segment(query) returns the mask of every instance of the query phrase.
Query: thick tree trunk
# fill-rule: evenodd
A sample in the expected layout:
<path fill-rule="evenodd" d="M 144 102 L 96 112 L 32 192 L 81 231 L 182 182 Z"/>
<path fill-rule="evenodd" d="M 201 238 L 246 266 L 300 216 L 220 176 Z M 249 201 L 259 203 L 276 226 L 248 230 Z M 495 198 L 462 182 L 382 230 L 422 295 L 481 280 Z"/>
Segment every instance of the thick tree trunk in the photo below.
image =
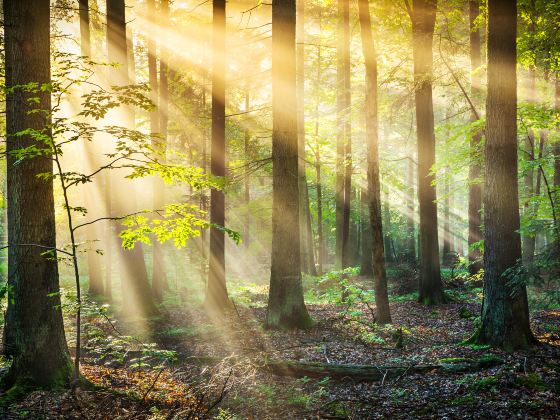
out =
<path fill-rule="evenodd" d="M 555 187 L 560 187 L 560 142 L 555 142 L 553 147 L 554 165 L 554 172 L 553 183 Z M 557 114 L 560 114 L 560 73 L 557 72 L 555 80 L 555 110 Z M 556 206 L 559 206 L 560 200 L 558 197 L 560 194 L 560 189 L 558 189 L 556 196 Z"/>
<path fill-rule="evenodd" d="M 37 176 L 40 174 L 51 174 L 53 170 L 49 146 L 29 136 L 15 136 L 21 131 L 30 129 L 51 137 L 51 99 L 49 91 L 41 89 L 36 92 L 28 92 L 16 87 L 36 82 L 40 87 L 51 83 L 50 62 L 50 2 L 46 0 L 30 2 L 7 0 L 3 4 L 5 61 L 7 95 L 6 107 L 8 223 L 8 304 L 4 337 L 4 354 L 14 359 L 4 380 L 4 385 L 9 387 L 17 383 L 45 387 L 69 386 L 73 371 L 66 342 L 61 307 L 56 251 L 55 215 L 52 178 L 46 180 Z M 20 161 L 14 152 L 33 145 L 40 149 L 48 149 L 43 157 L 27 157 Z M 38 98 L 38 103 L 30 102 L 30 98 Z M 29 112 L 33 110 L 41 110 L 46 112 Z M 50 256 L 45 255 L 45 251 L 50 251 Z"/>
<path fill-rule="evenodd" d="M 89 295 L 104 295 L 104 288 L 101 270 L 101 257 L 96 251 L 97 246 L 95 242 L 101 239 L 101 231 L 98 224 L 94 223 L 86 227 L 86 237 L 89 249 L 87 253 L 87 267 L 89 279 Z M 80 38 L 81 55 L 87 57 L 91 57 L 90 13 L 88 0 L 79 0 Z M 85 200 L 88 213 L 92 219 L 100 217 L 98 192 L 96 183 L 89 183 L 85 188 Z M 91 173 L 97 169 L 98 165 L 94 149 L 89 141 L 84 141 L 86 172 Z"/>
<path fill-rule="evenodd" d="M 165 155 L 167 136 L 168 107 L 167 76 L 167 60 L 166 37 L 162 34 L 160 45 L 160 70 L 158 82 L 157 59 L 155 34 L 151 34 L 147 39 L 149 81 L 152 100 L 159 108 L 150 113 L 150 129 L 152 133 L 159 133 L 160 137 L 154 136 L 152 142 L 153 148 L 162 154 L 158 159 L 165 161 Z M 163 245 L 154 240 L 152 248 L 153 254 L 152 279 L 152 291 L 155 299 L 159 302 L 163 299 L 163 290 L 166 283 L 166 274 L 164 260 Z M 164 193 L 165 187 L 161 178 L 157 175 L 153 180 L 153 209 L 160 209 L 165 205 Z M 160 4 L 159 22 L 164 35 L 168 24 L 169 5 L 167 0 L 163 0 Z M 148 0 L 147 5 L 148 17 L 157 15 L 155 9 L 155 0 Z"/>
<path fill-rule="evenodd" d="M 420 222 L 420 273 L 419 302 L 430 305 L 438 304 L 446 301 L 441 279 L 438 238 L 438 224 L 436 198 L 436 190 L 433 184 L 434 177 L 430 172 L 432 167 L 435 163 L 435 141 L 433 103 L 432 94 L 433 38 L 436 16 L 437 0 L 413 0 L 413 7 L 411 14 L 413 38 L 413 49 L 415 92 L 415 101 L 418 145 L 418 191 Z"/>
<path fill-rule="evenodd" d="M 478 248 L 472 249 L 473 245 L 483 239 L 481 226 L 482 192 L 480 177 L 482 172 L 481 166 L 477 157 L 480 146 L 481 136 L 480 131 L 473 134 L 470 142 L 471 156 L 469 166 L 469 192 L 468 219 L 469 271 L 471 275 L 478 273 L 482 268 L 482 254 Z M 471 83 L 471 96 L 474 103 L 479 103 L 481 94 L 481 77 L 479 73 L 479 68 L 481 65 L 481 45 L 480 32 L 476 27 L 476 20 L 480 13 L 480 7 L 479 0 L 469 0 L 470 41 Z M 474 121 L 479 117 L 473 114 L 470 119 Z"/>
<path fill-rule="evenodd" d="M 519 219 L 517 173 L 516 80 L 516 3 L 506 0 L 489 0 L 488 7 L 488 81 L 486 137 L 486 167 L 484 197 L 485 250 L 484 255 L 484 296 L 481 319 L 482 325 L 476 341 L 510 350 L 528 347 L 534 340 L 529 324 L 529 313 L 525 286 L 520 286 L 513 292 L 507 284 L 508 279 L 504 275 L 505 271 L 515 266 L 521 257 L 521 245 L 519 231 L 520 223 Z"/>
<path fill-rule="evenodd" d="M 272 7 L 272 96 L 273 124 L 272 143 L 273 189 L 271 273 L 268 305 L 266 317 L 267 328 L 305 328 L 313 323 L 304 304 L 300 267 L 299 199 L 298 186 L 298 147 L 295 38 L 296 20 L 296 9 L 295 0 L 273 0 Z"/>
<path fill-rule="evenodd" d="M 336 267 L 341 268 L 346 268 L 345 261 L 345 251 L 348 244 L 349 228 L 350 202 L 351 161 L 348 160 L 351 153 L 350 122 L 350 53 L 349 49 L 350 37 L 349 10 L 349 0 L 338 0 L 337 65 L 337 139 L 336 162 L 336 184 L 335 188 L 336 200 Z"/>
<path fill-rule="evenodd" d="M 385 257 L 383 247 L 383 235 L 381 205 L 381 190 L 379 170 L 378 139 L 378 95 L 377 80 L 378 76 L 377 63 L 377 55 L 371 29 L 371 20 L 368 0 L 359 0 L 359 17 L 361 30 L 362 46 L 366 71 L 366 90 L 365 94 L 366 112 L 366 124 L 368 175 L 368 195 L 373 255 L 373 268 L 375 285 L 376 323 L 383 325 L 391 322 L 385 265 Z"/>
<path fill-rule="evenodd" d="M 226 5 L 225 0 L 213 0 L 213 53 L 212 76 L 212 124 L 211 147 L 211 174 L 220 177 L 225 177 L 225 85 L 226 63 L 225 38 L 226 26 L 225 10 Z M 230 306 L 225 277 L 225 236 L 224 231 L 217 228 L 210 228 L 209 274 L 206 292 L 206 306 L 213 311 L 222 311 Z M 219 226 L 225 226 L 225 199 L 224 192 L 216 189 L 211 189 L 210 220 L 212 224 Z"/>
<path fill-rule="evenodd" d="M 143 254 L 142 246 L 138 244 L 131 250 L 125 250 L 120 243 L 120 234 L 124 228 L 119 222 L 116 227 L 117 248 L 119 252 L 119 264 L 121 273 L 122 307 L 123 314 L 131 315 L 148 316 L 156 311 Z M 119 67 L 113 70 L 113 83 L 119 85 L 127 85 L 129 80 L 125 10 L 125 0 L 107 0 L 107 34 L 108 56 L 110 62 L 118 63 Z M 115 179 L 111 186 L 111 197 L 114 201 L 114 212 L 118 215 L 128 214 L 136 210 L 136 193 L 126 194 L 130 187 L 119 171 L 115 171 L 114 175 Z M 132 111 L 125 109 L 125 126 L 132 129 L 134 124 Z"/>

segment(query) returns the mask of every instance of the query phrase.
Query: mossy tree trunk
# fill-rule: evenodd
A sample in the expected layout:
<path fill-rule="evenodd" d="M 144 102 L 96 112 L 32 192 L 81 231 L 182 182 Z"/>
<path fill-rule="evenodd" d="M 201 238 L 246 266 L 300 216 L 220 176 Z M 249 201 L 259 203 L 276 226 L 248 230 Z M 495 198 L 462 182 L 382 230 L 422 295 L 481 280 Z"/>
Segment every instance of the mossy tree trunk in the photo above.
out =
<path fill-rule="evenodd" d="M 366 112 L 366 124 L 368 175 L 368 188 L 369 216 L 372 248 L 373 252 L 373 271 L 375 284 L 376 322 L 380 324 L 386 324 L 391 322 L 387 286 L 383 240 L 382 216 L 381 207 L 381 190 L 379 170 L 378 135 L 378 93 L 377 80 L 378 76 L 377 61 L 377 55 L 371 27 L 372 27 L 368 0 L 359 0 L 359 18 L 361 30 L 362 43 L 366 72 L 366 90 L 365 94 Z"/>
<path fill-rule="evenodd" d="M 298 172 L 298 143 L 297 120 L 295 37 L 296 21 L 296 7 L 295 0 L 273 0 L 272 7 L 272 94 L 273 124 L 272 143 L 273 189 L 271 273 L 266 323 L 268 328 L 304 328 L 310 326 L 312 322 L 304 303 L 300 266 L 300 252 Z"/>
<path fill-rule="evenodd" d="M 504 273 L 508 269 L 514 267 L 521 258 L 521 244 L 519 232 L 520 221 L 519 216 L 517 170 L 517 134 L 516 107 L 517 103 L 516 82 L 516 27 L 517 11 L 516 3 L 508 0 L 489 0 L 488 7 L 488 89 L 486 110 L 487 114 L 485 151 L 486 157 L 486 166 L 484 196 L 485 249 L 484 254 L 484 296 L 481 319 L 482 325 L 477 337 L 478 342 L 504 348 L 510 350 L 528 347 L 534 340 L 529 324 L 529 314 L 525 285 L 512 290 Z"/>
<path fill-rule="evenodd" d="M 9 291 L 5 330 L 4 353 L 14 359 L 3 385 L 10 386 L 20 383 L 33 386 L 52 387 L 69 385 L 73 371 L 66 342 L 62 315 L 56 252 L 55 214 L 52 178 L 46 181 L 37 175 L 52 173 L 53 167 L 49 152 L 42 156 L 26 158 L 20 161 L 12 152 L 32 146 L 42 149 L 50 147 L 30 136 L 14 136 L 19 132 L 30 129 L 51 137 L 51 100 L 49 91 L 41 89 L 37 92 L 26 92 L 22 89 L 7 90 L 6 112 L 7 136 L 8 241 L 10 245 L 8 255 L 8 276 Z M 50 63 L 50 1 L 44 0 L 31 2 L 7 0 L 3 4 L 4 19 L 6 86 L 8 88 L 34 83 L 44 86 L 51 84 Z M 42 110 L 47 112 L 29 112 L 34 110 Z M 37 97 L 38 103 L 29 100 Z M 50 255 L 45 255 L 45 251 L 50 251 Z"/>
<path fill-rule="evenodd" d="M 435 144 L 434 121 L 432 90 L 433 66 L 433 37 L 436 18 L 437 0 L 412 0 L 412 6 L 408 8 L 412 23 L 416 123 L 417 127 L 418 169 L 418 186 L 420 242 L 420 269 L 419 302 L 430 305 L 446 302 L 441 279 L 439 254 L 438 223 L 435 186 L 433 185 L 434 177 L 431 173 L 431 169 L 435 163 Z"/>

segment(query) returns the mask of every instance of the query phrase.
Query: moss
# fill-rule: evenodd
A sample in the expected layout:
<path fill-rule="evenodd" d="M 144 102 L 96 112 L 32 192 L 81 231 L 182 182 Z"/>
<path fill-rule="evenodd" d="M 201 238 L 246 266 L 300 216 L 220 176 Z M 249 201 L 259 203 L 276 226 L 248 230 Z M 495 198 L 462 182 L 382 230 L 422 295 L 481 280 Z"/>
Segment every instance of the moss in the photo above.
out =
<path fill-rule="evenodd" d="M 454 406 L 468 406 L 475 405 L 477 400 L 473 395 L 468 394 L 466 395 L 457 397 L 453 399 L 449 402 L 449 405 Z"/>
<path fill-rule="evenodd" d="M 471 386 L 474 389 L 480 391 L 484 391 L 491 390 L 496 388 L 498 383 L 498 378 L 495 376 L 489 376 L 478 380 L 474 382 Z"/>
<path fill-rule="evenodd" d="M 530 373 L 525 375 L 521 375 L 516 378 L 515 383 L 518 387 L 521 387 L 537 391 L 543 391 L 547 389 L 547 385 L 541 378 L 537 373 Z"/>

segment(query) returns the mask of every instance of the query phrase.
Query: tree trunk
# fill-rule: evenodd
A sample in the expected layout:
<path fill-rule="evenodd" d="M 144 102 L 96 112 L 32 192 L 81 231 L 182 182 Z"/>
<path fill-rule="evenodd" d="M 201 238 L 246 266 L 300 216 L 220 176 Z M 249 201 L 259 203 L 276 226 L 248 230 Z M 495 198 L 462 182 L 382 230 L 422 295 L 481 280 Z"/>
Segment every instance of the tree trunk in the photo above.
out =
<path fill-rule="evenodd" d="M 362 224 L 361 222 L 362 234 L 362 252 L 360 270 L 360 276 L 373 277 L 373 256 L 372 241 L 371 224 L 369 214 L 369 199 L 367 195 L 367 187 L 362 187 L 361 198 L 361 216 Z"/>
<path fill-rule="evenodd" d="M 53 169 L 50 157 L 50 146 L 29 136 L 16 136 L 20 131 L 32 129 L 51 138 L 51 99 L 49 91 L 40 89 L 36 92 L 26 92 L 17 86 L 36 83 L 41 87 L 51 83 L 50 62 L 50 2 L 46 0 L 30 2 L 6 0 L 3 4 L 6 88 L 7 174 L 8 214 L 8 304 L 4 337 L 4 354 L 14 359 L 3 382 L 8 387 L 17 384 L 45 387 L 68 386 L 73 375 L 73 369 L 66 342 L 61 307 L 58 270 L 56 259 L 56 229 L 52 177 L 46 180 L 38 177 L 39 174 L 52 174 Z M 27 157 L 20 161 L 14 152 L 32 146 L 45 150 L 45 157 Z M 30 102 L 30 98 L 38 98 L 38 103 Z M 30 112 L 34 109 L 47 112 Z M 49 258 L 44 252 L 49 251 Z"/>
<path fill-rule="evenodd" d="M 141 244 L 137 244 L 132 250 L 125 250 L 120 243 L 120 234 L 124 228 L 122 224 L 117 223 L 116 232 L 117 248 L 119 252 L 119 264 L 121 272 L 122 304 L 122 311 L 127 315 L 149 316 L 155 312 L 155 307 L 149 281 Z M 112 82 L 117 85 L 123 86 L 129 83 L 125 10 L 125 0 L 107 0 L 107 34 L 108 56 L 110 62 L 118 63 L 120 67 L 113 69 Z M 126 215 L 136 210 L 136 193 L 126 193 L 131 188 L 128 182 L 123 178 L 123 174 L 118 170 L 113 172 L 116 179 L 111 184 L 111 199 L 115 199 L 114 210 L 117 215 Z M 128 128 L 133 128 L 134 124 L 132 110 L 124 109 L 125 119 L 124 125 Z"/>
<path fill-rule="evenodd" d="M 471 155 L 469 166 L 469 190 L 468 219 L 469 271 L 471 275 L 478 273 L 482 268 L 482 252 L 477 248 L 473 250 L 473 245 L 483 239 L 482 231 L 481 227 L 482 193 L 480 177 L 482 172 L 482 169 L 477 156 L 480 148 L 481 132 L 478 131 L 472 135 L 470 143 Z M 480 32 L 476 27 L 476 20 L 480 13 L 480 7 L 479 0 L 469 0 L 470 41 L 471 83 L 471 96 L 474 103 L 479 103 L 481 94 L 481 77 L 479 73 L 479 69 L 481 65 L 481 45 Z M 475 121 L 479 117 L 473 113 L 470 120 Z"/>
<path fill-rule="evenodd" d="M 165 37 L 161 36 L 160 51 L 160 76 L 158 82 L 157 54 L 155 41 L 157 34 L 150 34 L 147 38 L 149 83 L 152 101 L 158 108 L 150 113 L 150 130 L 153 135 L 152 140 L 152 147 L 160 153 L 165 153 L 167 128 L 167 75 L 165 45 Z M 152 246 L 153 257 L 152 274 L 152 291 L 156 301 L 161 302 L 163 295 L 163 287 L 165 276 L 164 258 L 162 244 L 155 240 Z M 157 174 L 153 179 L 152 192 L 154 209 L 161 209 L 164 204 L 164 184 Z M 168 5 L 166 0 L 161 2 L 160 20 L 161 30 L 165 31 L 167 22 Z M 147 0 L 147 18 L 157 16 L 155 8 L 155 0 Z M 157 159 L 164 160 L 160 155 Z M 157 132 L 161 137 L 155 136 Z"/>
<path fill-rule="evenodd" d="M 387 188 L 384 192 L 383 209 L 382 213 L 384 230 L 383 241 L 384 253 L 386 262 L 394 262 L 391 243 L 391 216 L 390 211 L 389 196 Z"/>
<path fill-rule="evenodd" d="M 305 8 L 303 0 L 297 0 L 297 26 L 296 30 L 297 44 L 296 48 L 297 58 L 297 88 L 298 128 L 298 151 L 299 157 L 298 164 L 300 204 L 299 210 L 300 232 L 301 237 L 300 242 L 301 251 L 302 255 L 301 260 L 301 271 L 305 273 L 314 275 L 316 274 L 314 257 L 312 243 L 310 236 L 311 228 L 308 224 L 310 220 L 309 213 L 309 201 L 306 176 L 305 133 L 305 111 L 304 106 L 305 88 L 305 47 L 304 42 L 305 38 L 304 19 Z"/>
<path fill-rule="evenodd" d="M 414 202 L 414 163 L 411 155 L 407 160 L 407 181 L 408 186 L 406 194 L 407 220 L 407 259 L 409 264 L 416 265 L 416 241 L 415 224 L 414 217 L 415 219 Z"/>
<path fill-rule="evenodd" d="M 310 326 L 312 322 L 304 303 L 300 266 L 300 253 L 298 173 L 298 147 L 295 38 L 296 20 L 296 9 L 295 0 L 273 0 L 272 7 L 272 97 L 273 125 L 272 142 L 273 190 L 271 272 L 269 295 L 266 322 L 268 328 L 304 328 Z"/>
<path fill-rule="evenodd" d="M 226 5 L 225 0 L 213 0 L 213 36 L 212 93 L 211 175 L 225 177 L 225 85 L 226 63 L 225 38 L 226 26 L 225 11 Z M 209 273 L 206 294 L 206 306 L 213 311 L 222 311 L 230 306 L 225 277 L 225 235 L 223 230 L 211 227 L 210 234 Z M 213 225 L 225 226 L 225 197 L 223 191 L 212 189 L 211 193 L 210 214 L 210 220 Z"/>
<path fill-rule="evenodd" d="M 555 187 L 560 187 L 560 142 L 555 142 L 553 147 L 554 165 L 554 172 L 553 183 Z M 560 73 L 557 72 L 555 80 L 555 110 L 557 114 L 560 113 Z M 558 189 L 556 196 L 556 206 L 558 206 L 560 202 L 558 196 L 560 193 L 560 189 Z"/>
<path fill-rule="evenodd" d="M 89 295 L 104 295 L 103 279 L 101 272 L 101 257 L 96 251 L 97 246 L 95 242 L 101 239 L 101 233 L 98 224 L 94 223 L 85 227 L 87 240 L 89 249 L 87 253 L 87 267 L 89 279 Z M 91 58 L 90 14 L 88 0 L 79 0 L 80 38 L 81 55 L 87 57 Z M 85 195 L 86 208 L 92 219 L 100 217 L 99 206 L 99 198 L 96 183 L 91 183 L 85 186 L 84 197 Z M 92 173 L 97 169 L 98 165 L 94 149 L 89 141 L 84 142 L 86 173 Z"/>
<path fill-rule="evenodd" d="M 430 305 L 442 303 L 446 301 L 441 279 L 439 253 L 438 234 L 438 224 L 436 198 L 436 190 L 433 184 L 434 177 L 430 172 L 432 167 L 435 163 L 435 143 L 433 101 L 432 96 L 433 36 L 435 24 L 437 0 L 412 0 L 413 8 L 411 12 L 413 45 L 416 121 L 417 125 L 418 151 L 418 192 L 420 223 L 420 273 L 419 302 Z"/>
<path fill-rule="evenodd" d="M 450 191 L 449 180 L 446 176 L 444 183 L 444 223 L 443 244 L 442 255 L 443 261 L 443 265 L 448 266 L 451 264 L 452 259 L 450 254 L 451 252 L 451 240 L 450 217 Z"/>
<path fill-rule="evenodd" d="M 349 10 L 349 0 L 338 0 L 338 16 L 337 73 L 337 139 L 336 164 L 336 267 L 345 268 L 345 251 L 348 244 L 350 207 L 350 184 L 351 164 L 348 160 L 351 151 L 350 126 L 350 53 L 349 49 L 350 37 Z"/>
<path fill-rule="evenodd" d="M 320 275 L 323 273 L 324 265 L 326 262 L 325 240 L 323 231 L 322 194 L 321 163 L 321 147 L 319 135 L 319 111 L 320 99 L 318 96 L 315 106 L 315 161 L 316 183 L 317 205 L 317 239 L 318 243 L 317 250 L 317 259 L 318 263 L 317 274 Z M 322 75 L 321 68 L 321 48 L 319 45 L 317 52 L 316 90 L 320 88 Z"/>
<path fill-rule="evenodd" d="M 484 254 L 484 296 L 481 319 L 482 325 L 477 338 L 478 342 L 511 350 L 526 347 L 535 341 L 529 325 L 529 313 L 525 286 L 520 286 L 512 292 L 503 273 L 516 265 L 521 256 L 521 247 L 520 236 L 518 232 L 520 224 L 518 202 L 517 168 L 516 85 L 516 3 L 506 0 L 490 0 L 488 6 L 488 80 L 486 138 L 486 166 L 484 196 L 485 249 Z"/>
<path fill-rule="evenodd" d="M 536 215 L 535 209 L 533 203 L 531 202 L 535 192 L 534 181 L 535 172 L 533 166 L 535 159 L 535 133 L 533 129 L 529 128 L 524 139 L 525 147 L 525 159 L 531 166 L 526 170 L 524 178 L 524 193 L 525 193 L 523 210 L 524 216 L 529 223 Z M 525 264 L 533 261 L 535 249 L 535 235 L 529 234 L 522 237 L 522 258 Z M 534 67 L 530 65 L 528 77 L 527 99 L 530 104 L 535 104 L 535 91 L 536 77 Z M 534 26 L 531 31 L 534 32 Z"/>
<path fill-rule="evenodd" d="M 391 322 L 385 265 L 385 259 L 383 247 L 383 235 L 381 205 L 381 190 L 379 170 L 378 141 L 378 97 L 377 80 L 378 76 L 377 61 L 377 55 L 371 29 L 372 27 L 368 0 L 359 0 L 359 17 L 361 30 L 362 46 L 366 71 L 366 90 L 365 94 L 366 114 L 366 124 L 368 175 L 368 195 L 373 255 L 373 268 L 375 284 L 375 294 L 376 310 L 375 319 L 377 323 L 383 325 Z"/>
<path fill-rule="evenodd" d="M 251 219 L 250 202 L 250 175 L 246 174 L 244 181 L 244 199 L 246 211 L 244 226 L 243 242 L 246 249 L 249 248 Z M 244 148 L 245 164 L 248 165 L 252 159 L 250 144 L 251 137 L 249 129 L 245 126 L 244 131 Z M 250 103 L 249 89 L 246 86 L 245 93 L 245 112 L 249 111 Z"/>

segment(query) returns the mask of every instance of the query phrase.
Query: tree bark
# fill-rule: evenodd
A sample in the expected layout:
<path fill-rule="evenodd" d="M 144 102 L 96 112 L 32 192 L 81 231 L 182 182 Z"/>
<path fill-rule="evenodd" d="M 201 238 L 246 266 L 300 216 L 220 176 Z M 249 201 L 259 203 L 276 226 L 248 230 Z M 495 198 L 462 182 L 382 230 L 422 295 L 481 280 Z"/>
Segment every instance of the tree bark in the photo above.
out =
<path fill-rule="evenodd" d="M 296 7 L 295 0 L 273 0 L 272 7 L 272 100 L 273 122 L 272 145 L 273 187 L 271 274 L 266 322 L 267 328 L 305 328 L 311 326 L 312 322 L 304 303 L 300 266 L 300 254 L 298 171 L 298 146 L 295 38 L 296 20 Z"/>
<path fill-rule="evenodd" d="M 211 165 L 212 176 L 225 177 L 225 85 L 226 63 L 225 36 L 226 29 L 225 0 L 213 0 L 213 26 L 212 101 Z M 206 292 L 206 306 L 213 311 L 222 311 L 230 306 L 225 277 L 225 235 L 223 230 L 213 227 L 210 232 L 209 274 Z M 210 218 L 211 223 L 218 226 L 225 226 L 225 199 L 224 192 L 216 189 L 211 189 Z"/>
<path fill-rule="evenodd" d="M 560 187 L 560 142 L 555 142 L 553 147 L 554 165 L 554 172 L 553 183 L 556 188 Z M 560 73 L 557 72 L 555 80 L 555 110 L 557 114 L 560 114 Z M 560 200 L 558 197 L 560 194 L 560 189 L 557 189 L 556 200 L 556 206 L 559 206 Z"/>
<path fill-rule="evenodd" d="M 350 37 L 349 10 L 349 0 L 338 0 L 337 83 L 337 139 L 336 164 L 336 267 L 345 268 L 349 235 L 351 164 L 349 160 L 351 152 L 350 123 L 350 53 L 349 49 Z"/>
<path fill-rule="evenodd" d="M 366 127 L 368 167 L 368 195 L 373 255 L 373 269 L 375 285 L 375 294 L 376 310 L 375 317 L 376 323 L 383 325 L 391 322 L 385 265 L 385 257 L 383 247 L 383 234 L 381 204 L 381 190 L 379 170 L 378 139 L 378 93 L 377 80 L 378 76 L 377 61 L 377 54 L 371 28 L 372 27 L 368 0 L 359 0 L 358 2 L 363 54 L 366 68 L 366 90 L 365 94 L 366 110 Z"/>
<path fill-rule="evenodd" d="M 129 315 L 149 316 L 156 311 L 150 286 L 142 248 L 141 244 L 136 244 L 132 250 L 125 250 L 120 243 L 120 234 L 123 230 L 123 225 L 117 222 L 116 231 L 117 248 L 119 253 L 119 264 L 121 272 L 122 310 L 124 314 Z M 128 64 L 125 7 L 125 0 L 107 0 L 107 34 L 108 56 L 110 62 L 118 63 L 119 67 L 113 70 L 112 79 L 114 84 L 122 86 L 129 84 L 129 68 Z M 111 186 L 111 199 L 115 201 L 114 206 L 115 214 L 120 215 L 128 214 L 136 210 L 136 193 L 129 194 L 125 193 L 130 187 L 120 171 L 114 171 L 115 179 Z M 133 114 L 130 109 L 125 109 L 125 120 L 124 125 L 129 128 L 134 127 Z"/>
<path fill-rule="evenodd" d="M 472 134 L 470 142 L 471 155 L 469 166 L 469 190 L 468 219 L 469 271 L 471 275 L 478 273 L 482 268 L 482 254 L 479 248 L 474 249 L 473 245 L 483 239 L 481 226 L 482 222 L 481 218 L 482 202 L 482 191 L 480 178 L 482 169 L 477 156 L 480 148 L 480 143 L 482 136 L 480 130 Z M 480 7 L 479 0 L 469 0 L 470 51 L 471 75 L 471 96 L 474 103 L 479 103 L 481 94 L 481 77 L 479 73 L 479 69 L 481 65 L 481 45 L 480 32 L 476 27 L 476 20 L 480 13 Z M 474 114 L 471 117 L 471 121 L 475 121 L 480 117 Z"/>
<path fill-rule="evenodd" d="M 508 278 L 504 275 L 505 271 L 515 266 L 521 257 L 521 245 L 519 231 L 520 223 L 519 219 L 517 173 L 516 68 L 516 27 L 517 11 L 516 3 L 506 0 L 490 0 L 488 4 L 488 89 L 486 110 L 487 114 L 485 155 L 486 161 L 484 200 L 485 249 L 484 254 L 484 296 L 481 319 L 482 325 L 477 337 L 478 342 L 511 350 L 526 347 L 535 341 L 529 326 L 529 313 L 525 286 L 519 286 L 514 290 L 507 284 Z"/>
<path fill-rule="evenodd" d="M 49 90 L 40 89 L 36 92 L 28 92 L 16 86 L 37 83 L 39 87 L 51 85 L 50 62 L 50 2 L 46 0 L 30 2 L 6 0 L 3 4 L 6 85 L 7 177 L 8 211 L 8 304 L 4 337 L 4 355 L 14 358 L 3 384 L 8 387 L 18 384 L 45 387 L 68 386 L 73 375 L 73 369 L 66 342 L 61 307 L 58 270 L 56 259 L 56 228 L 52 177 L 47 180 L 38 177 L 39 174 L 52 174 L 53 169 L 49 145 L 28 135 L 16 136 L 21 131 L 31 129 L 51 138 L 51 99 Z M 20 161 L 14 152 L 32 146 L 45 151 L 43 156 L 27 157 Z M 38 103 L 31 102 L 30 98 L 38 98 Z M 45 255 L 46 249 L 51 255 Z"/>
<path fill-rule="evenodd" d="M 411 13 L 413 45 L 416 121 L 417 125 L 418 151 L 418 193 L 420 220 L 420 273 L 419 302 L 430 305 L 442 303 L 446 301 L 441 279 L 439 253 L 438 234 L 438 224 L 436 198 L 436 190 L 433 184 L 434 177 L 430 172 L 435 162 L 435 143 L 433 101 L 432 96 L 433 36 L 436 18 L 437 0 L 413 0 Z"/>

